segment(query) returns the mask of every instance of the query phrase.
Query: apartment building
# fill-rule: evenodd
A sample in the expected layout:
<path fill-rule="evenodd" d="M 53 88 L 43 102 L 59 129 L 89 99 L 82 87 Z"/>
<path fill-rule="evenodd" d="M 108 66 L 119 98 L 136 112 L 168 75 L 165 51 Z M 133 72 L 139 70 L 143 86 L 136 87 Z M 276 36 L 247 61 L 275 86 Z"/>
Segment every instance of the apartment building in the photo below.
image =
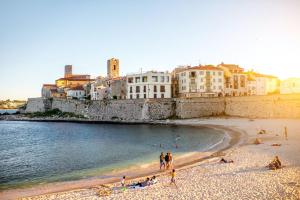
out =
<path fill-rule="evenodd" d="M 151 98 L 171 98 L 171 74 L 167 72 L 163 72 L 149 71 L 150 72 L 139 73 L 135 74 L 127 75 L 127 99 L 137 99 L 144 98 L 142 99 Z"/>

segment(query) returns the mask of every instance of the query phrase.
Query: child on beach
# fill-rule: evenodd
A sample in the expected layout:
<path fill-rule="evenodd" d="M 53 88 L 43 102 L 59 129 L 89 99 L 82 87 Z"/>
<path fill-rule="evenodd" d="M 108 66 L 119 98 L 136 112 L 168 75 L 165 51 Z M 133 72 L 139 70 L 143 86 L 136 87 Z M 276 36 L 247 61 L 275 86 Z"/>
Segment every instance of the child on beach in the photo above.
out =
<path fill-rule="evenodd" d="M 175 174 L 175 169 L 173 169 L 171 173 L 171 183 L 169 184 L 173 184 L 177 187 L 175 180 L 176 172 Z"/>

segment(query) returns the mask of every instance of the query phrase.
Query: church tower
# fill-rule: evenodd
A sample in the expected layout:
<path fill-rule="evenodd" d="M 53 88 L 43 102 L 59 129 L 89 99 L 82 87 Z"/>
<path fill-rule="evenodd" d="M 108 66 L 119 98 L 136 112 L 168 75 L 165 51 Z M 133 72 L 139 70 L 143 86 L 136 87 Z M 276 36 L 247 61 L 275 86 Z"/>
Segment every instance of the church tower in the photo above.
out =
<path fill-rule="evenodd" d="M 107 60 L 107 76 L 110 78 L 115 78 L 120 76 L 119 73 L 119 59 L 114 58 L 110 58 L 112 59 Z"/>

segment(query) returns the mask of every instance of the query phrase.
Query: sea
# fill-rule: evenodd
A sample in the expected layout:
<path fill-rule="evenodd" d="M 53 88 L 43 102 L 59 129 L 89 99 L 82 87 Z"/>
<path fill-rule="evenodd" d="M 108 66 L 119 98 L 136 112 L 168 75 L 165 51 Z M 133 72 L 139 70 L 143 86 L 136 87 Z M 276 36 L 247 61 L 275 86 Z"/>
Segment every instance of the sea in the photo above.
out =
<path fill-rule="evenodd" d="M 17 109 L 0 109 L 0 114 L 6 113 L 13 114 L 17 112 Z"/>
<path fill-rule="evenodd" d="M 160 153 L 170 151 L 176 156 L 190 152 L 199 151 L 205 151 L 217 143 L 221 142 L 224 138 L 224 132 L 206 127 L 167 125 L 115 124 L 99 124 L 56 122 L 37 122 L 15 121 L 0 121 L 0 190 L 30 186 L 37 184 L 75 180 L 104 175 L 113 171 L 121 170 L 133 166 L 141 165 L 158 160 Z"/>

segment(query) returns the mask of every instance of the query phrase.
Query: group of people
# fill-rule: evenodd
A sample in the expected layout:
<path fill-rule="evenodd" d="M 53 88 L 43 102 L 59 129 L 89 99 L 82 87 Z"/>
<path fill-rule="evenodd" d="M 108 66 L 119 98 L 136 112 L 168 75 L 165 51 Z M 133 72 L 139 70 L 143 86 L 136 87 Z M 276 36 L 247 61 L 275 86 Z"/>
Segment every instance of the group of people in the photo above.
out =
<path fill-rule="evenodd" d="M 159 157 L 160 163 L 160 170 L 163 169 L 168 169 L 172 166 L 173 162 L 173 157 L 171 153 L 172 152 L 168 152 L 165 156 L 163 152 L 162 151 Z"/>
<path fill-rule="evenodd" d="M 138 181 L 140 182 L 130 184 L 126 186 L 125 181 L 126 177 L 124 176 L 121 182 L 122 187 L 134 188 L 139 187 L 144 187 L 152 185 L 156 183 L 157 183 L 157 181 L 156 176 L 150 177 L 152 178 L 147 177 L 145 181 L 140 181 L 142 182 Z"/>

